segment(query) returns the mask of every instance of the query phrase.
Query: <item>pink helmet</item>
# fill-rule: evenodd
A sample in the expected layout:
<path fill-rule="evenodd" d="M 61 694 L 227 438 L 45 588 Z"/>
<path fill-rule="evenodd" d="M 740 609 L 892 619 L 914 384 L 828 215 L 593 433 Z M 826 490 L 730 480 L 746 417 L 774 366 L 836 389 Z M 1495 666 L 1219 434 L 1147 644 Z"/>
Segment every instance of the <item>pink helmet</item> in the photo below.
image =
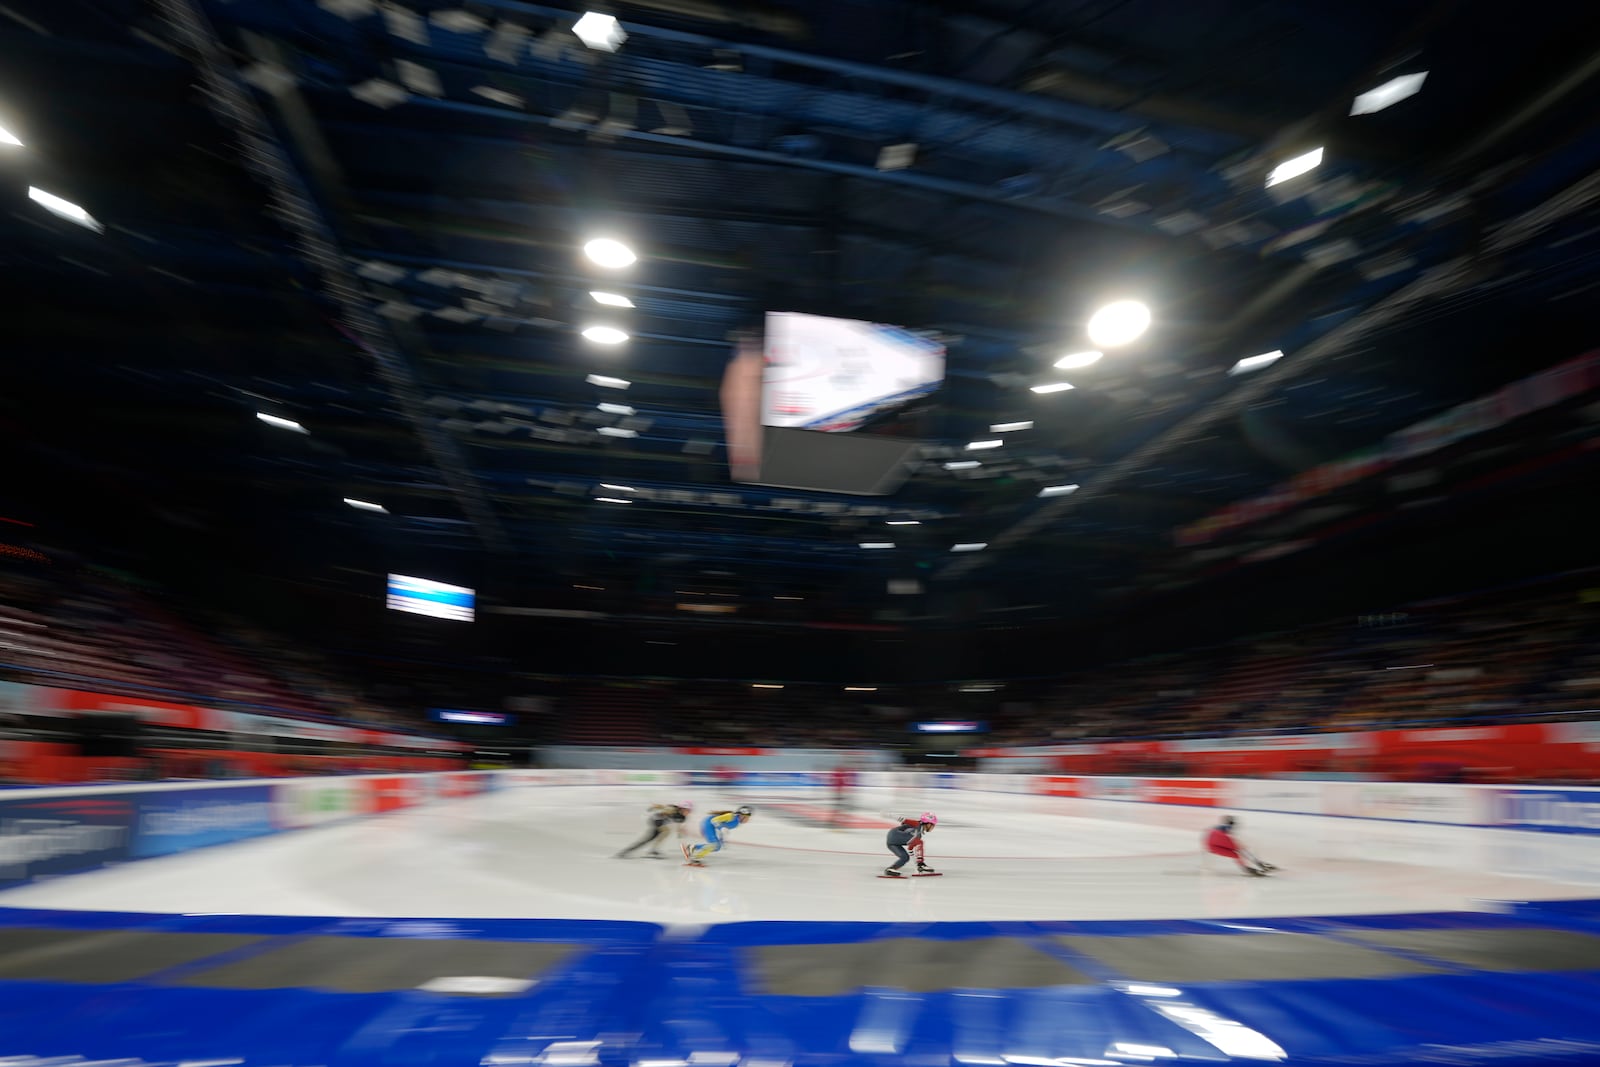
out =
<path fill-rule="evenodd" d="M 938 824 L 937 816 L 933 813 L 929 812 L 925 812 L 918 818 L 921 824 L 933 826 Z"/>

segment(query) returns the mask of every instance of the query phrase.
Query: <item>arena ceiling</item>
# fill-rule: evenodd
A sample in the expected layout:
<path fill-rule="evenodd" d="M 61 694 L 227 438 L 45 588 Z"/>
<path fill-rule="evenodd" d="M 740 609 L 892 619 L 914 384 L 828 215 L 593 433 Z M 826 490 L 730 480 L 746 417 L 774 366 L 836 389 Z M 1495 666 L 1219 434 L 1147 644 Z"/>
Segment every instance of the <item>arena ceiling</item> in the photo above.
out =
<path fill-rule="evenodd" d="M 94 491 L 215 529 L 236 551 L 284 554 L 339 572 L 404 570 L 481 586 L 501 606 L 586 610 L 600 593 L 825 598 L 883 620 L 930 618 L 933 600 L 888 589 L 952 590 L 985 611 L 1069 614 L 1188 575 L 1197 559 L 1174 532 L 1214 511 L 1586 349 L 1600 197 L 1600 64 L 1583 4 L 1548 8 L 1527 21 L 1488 1 L 1174 4 L 1146 0 L 654 1 L 606 5 L 628 35 L 614 53 L 588 48 L 571 31 L 580 9 L 505 0 L 9 0 L 0 10 L 0 123 L 21 145 L 0 145 L 5 270 L 13 306 L 2 411 L 25 463 L 69 464 Z M 717 395 L 732 335 L 770 310 L 799 310 L 903 324 L 949 338 L 949 379 L 931 407 L 929 446 L 911 479 L 891 498 L 849 497 L 733 485 L 729 478 Z M 1106 298 L 1146 300 L 1156 325 L 1141 343 L 1064 376 L 1051 362 L 1083 345 L 1084 317 Z M 1424 70 L 1423 92 L 1376 114 L 1349 115 L 1356 94 Z M 640 260 L 620 274 L 594 269 L 579 250 L 595 234 L 623 236 Z M 1026 423 L 973 469 L 944 466 L 1003 423 Z M 1268 189 L 1273 166 L 1319 145 L 1325 160 L 1312 173 Z M 47 213 L 29 186 L 81 205 L 95 230 Z M 578 335 L 597 320 L 625 326 L 629 343 L 601 349 Z M 1283 351 L 1268 369 L 1230 375 L 1240 358 Z M 599 308 L 594 289 L 628 295 L 633 309 Z M 889 552 L 858 547 L 904 521 Z M 626 506 L 597 501 L 602 485 L 628 486 Z M 1041 396 L 1029 387 L 1065 376 L 1074 390 Z"/>

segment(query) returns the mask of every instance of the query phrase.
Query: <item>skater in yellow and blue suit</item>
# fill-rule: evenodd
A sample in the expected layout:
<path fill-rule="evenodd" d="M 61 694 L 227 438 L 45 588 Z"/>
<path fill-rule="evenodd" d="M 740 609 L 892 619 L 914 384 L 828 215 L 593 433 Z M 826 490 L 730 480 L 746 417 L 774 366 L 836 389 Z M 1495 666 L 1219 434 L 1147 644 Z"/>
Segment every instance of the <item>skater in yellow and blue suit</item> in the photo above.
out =
<path fill-rule="evenodd" d="M 691 846 L 684 844 L 683 849 L 686 860 L 693 864 L 701 864 L 704 857 L 723 848 L 725 832 L 748 821 L 754 814 L 749 806 L 742 806 L 734 811 L 711 812 L 702 823 L 702 831 L 706 840 L 703 844 Z"/>

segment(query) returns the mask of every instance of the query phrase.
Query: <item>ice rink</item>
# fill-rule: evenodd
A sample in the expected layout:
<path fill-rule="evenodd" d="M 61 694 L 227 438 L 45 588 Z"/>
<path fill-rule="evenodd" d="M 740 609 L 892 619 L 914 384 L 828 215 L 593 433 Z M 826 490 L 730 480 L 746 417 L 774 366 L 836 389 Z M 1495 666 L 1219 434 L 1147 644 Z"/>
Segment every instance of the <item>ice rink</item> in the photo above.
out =
<path fill-rule="evenodd" d="M 589 918 L 691 923 L 767 920 L 955 921 L 1133 919 L 1363 914 L 1492 908 L 1494 902 L 1593 897 L 1600 880 L 1600 838 L 1292 815 L 1241 812 L 1241 836 L 1264 858 L 1283 869 L 1270 879 L 1244 878 L 1221 861 L 1201 862 L 1197 842 L 1217 810 L 960 791 L 864 791 L 855 795 L 843 827 L 835 827 L 827 796 L 803 790 L 751 791 L 633 787 L 519 787 L 424 808 L 55 879 L 0 893 L 0 906 L 186 913 L 489 918 Z M 757 814 L 704 869 L 684 866 L 673 841 L 667 859 L 611 857 L 642 832 L 647 803 L 691 801 L 698 816 L 721 807 L 750 803 Z M 889 858 L 882 841 L 891 814 L 935 810 L 941 823 L 928 842 L 928 861 L 945 876 L 891 881 L 875 877 Z"/>

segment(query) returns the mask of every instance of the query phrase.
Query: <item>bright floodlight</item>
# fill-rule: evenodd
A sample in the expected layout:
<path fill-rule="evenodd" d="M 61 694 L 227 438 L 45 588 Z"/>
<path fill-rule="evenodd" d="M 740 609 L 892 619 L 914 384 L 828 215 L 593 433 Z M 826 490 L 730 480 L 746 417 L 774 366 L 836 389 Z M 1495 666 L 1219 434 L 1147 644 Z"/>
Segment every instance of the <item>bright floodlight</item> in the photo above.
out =
<path fill-rule="evenodd" d="M 1036 385 L 1031 387 L 1031 391 L 1037 394 L 1049 394 L 1071 390 L 1075 388 L 1071 383 L 1060 382 Z"/>
<path fill-rule="evenodd" d="M 965 460 L 963 461 L 957 461 L 947 462 L 943 464 L 943 468 L 948 471 L 964 470 L 977 468 L 982 466 L 981 462 L 976 460 Z"/>
<path fill-rule="evenodd" d="M 1002 440 L 994 439 L 992 440 L 982 440 L 969 442 L 965 447 L 967 451 L 985 450 L 1002 447 L 1004 443 Z"/>
<path fill-rule="evenodd" d="M 639 433 L 635 430 L 626 428 L 609 426 L 601 426 L 596 429 L 597 434 L 605 436 L 620 438 L 636 438 Z"/>
<path fill-rule="evenodd" d="M 602 305 L 623 308 L 634 308 L 634 303 L 624 295 L 601 291 L 591 291 L 589 295 L 593 300 Z"/>
<path fill-rule="evenodd" d="M 988 547 L 987 543 L 981 542 L 976 542 L 972 543 L 958 543 L 952 546 L 951 552 L 970 552 L 981 551 Z"/>
<path fill-rule="evenodd" d="M 257 411 L 256 416 L 260 421 L 277 428 L 303 434 L 310 433 L 304 426 L 296 421 L 267 413 Z"/>
<path fill-rule="evenodd" d="M 989 428 L 990 432 L 995 433 L 1001 433 L 1027 430 L 1032 428 L 1034 424 L 1032 421 L 1019 421 L 1019 422 L 992 424 Z"/>
<path fill-rule="evenodd" d="M 587 327 L 582 332 L 582 336 L 594 343 L 606 345 L 616 345 L 625 342 L 629 339 L 628 333 L 615 327 L 599 325 Z"/>
<path fill-rule="evenodd" d="M 636 492 L 637 490 L 633 487 L 618 484 L 608 483 L 601 483 L 600 489 L 616 492 Z"/>
<path fill-rule="evenodd" d="M 602 267 L 616 269 L 628 267 L 636 261 L 637 257 L 631 249 L 619 241 L 608 238 L 597 238 L 587 242 L 584 246 L 585 255 L 594 263 Z"/>
<path fill-rule="evenodd" d="M 631 406 L 606 402 L 597 404 L 598 410 L 604 413 L 625 416 L 632 416 L 636 414 L 636 409 Z"/>
<path fill-rule="evenodd" d="M 891 526 L 907 526 L 920 525 L 920 520 L 887 520 L 885 524 Z"/>
<path fill-rule="evenodd" d="M 1088 336 L 1094 343 L 1103 347 L 1114 347 L 1130 343 L 1145 333 L 1151 323 L 1151 314 L 1149 308 L 1141 302 L 1132 300 L 1115 301 L 1099 309 L 1090 319 L 1087 328 Z"/>
<path fill-rule="evenodd" d="M 28 196 L 50 213 L 100 233 L 104 227 L 80 206 L 36 187 L 29 187 Z"/>
<path fill-rule="evenodd" d="M 1318 147 L 1310 151 L 1281 163 L 1270 172 L 1265 184 L 1270 187 L 1308 172 L 1320 165 L 1323 160 L 1324 148 Z"/>
<path fill-rule="evenodd" d="M 1267 353 L 1241 359 L 1235 363 L 1228 373 L 1234 375 L 1250 372 L 1272 364 L 1283 356 L 1283 351 L 1275 350 Z"/>
<path fill-rule="evenodd" d="M 871 549 L 875 550 L 882 549 L 893 549 L 895 546 L 894 542 L 882 541 L 874 542 L 860 542 L 858 546 L 862 549 Z"/>
<path fill-rule="evenodd" d="M 589 374 L 586 378 L 586 382 L 599 387 L 621 389 L 627 389 L 631 383 L 627 380 L 615 377 L 596 374 Z"/>
<path fill-rule="evenodd" d="M 1424 71 L 1412 74 L 1400 75 L 1381 85 L 1356 97 L 1352 105 L 1350 116 L 1376 113 L 1420 92 L 1428 72 Z"/>
<path fill-rule="evenodd" d="M 375 503 L 353 498 L 343 498 L 343 502 L 353 508 L 366 511 L 383 514 L 388 514 L 387 509 L 382 505 Z"/>
<path fill-rule="evenodd" d="M 1089 366 L 1099 361 L 1103 354 L 1095 349 L 1067 354 L 1063 356 L 1054 363 L 1054 367 L 1060 369 L 1075 369 Z"/>
<path fill-rule="evenodd" d="M 595 497 L 596 502 L 602 502 L 618 504 L 631 504 L 633 500 L 629 499 L 612 497 Z"/>
<path fill-rule="evenodd" d="M 1042 488 L 1037 495 L 1039 497 L 1049 497 L 1067 495 L 1071 494 L 1079 489 L 1079 485 L 1075 484 L 1062 484 L 1064 485 L 1049 486 Z"/>
<path fill-rule="evenodd" d="M 0 144 L 4 144 L 19 147 L 23 147 L 23 143 L 11 132 L 4 126 L 0 124 Z"/>
<path fill-rule="evenodd" d="M 573 32 L 587 46 L 592 49 L 614 52 L 626 40 L 627 35 L 614 16 L 595 12 L 587 12 L 573 25 Z"/>

